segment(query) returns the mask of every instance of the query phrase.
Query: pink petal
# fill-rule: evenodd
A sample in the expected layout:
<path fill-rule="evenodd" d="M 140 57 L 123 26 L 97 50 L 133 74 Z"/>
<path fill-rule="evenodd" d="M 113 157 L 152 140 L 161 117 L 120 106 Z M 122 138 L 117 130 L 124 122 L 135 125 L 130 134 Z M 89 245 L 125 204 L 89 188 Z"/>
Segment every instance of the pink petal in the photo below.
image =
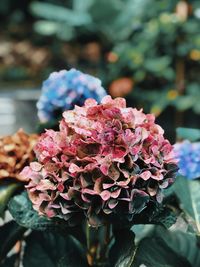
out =
<path fill-rule="evenodd" d="M 31 168 L 28 166 L 24 167 L 24 169 L 20 172 L 20 176 L 21 176 L 26 180 L 28 181 L 30 178 L 33 172 Z"/>
<path fill-rule="evenodd" d="M 121 188 L 120 188 L 115 191 L 111 193 L 111 197 L 114 198 L 118 198 L 121 192 Z"/>
<path fill-rule="evenodd" d="M 84 104 L 85 106 L 89 107 L 96 106 L 98 104 L 96 100 L 91 98 L 90 98 L 86 100 Z"/>
<path fill-rule="evenodd" d="M 150 171 L 145 171 L 139 175 L 143 180 L 148 180 L 152 175 Z"/>
<path fill-rule="evenodd" d="M 115 183 L 108 184 L 104 183 L 103 184 L 103 189 L 107 189 L 113 186 Z"/>
<path fill-rule="evenodd" d="M 123 147 L 116 147 L 118 146 L 114 147 L 113 152 L 112 154 L 113 158 L 123 158 L 127 153 L 126 149 Z"/>
<path fill-rule="evenodd" d="M 100 195 L 103 200 L 106 201 L 111 197 L 111 193 L 107 190 L 103 190 L 105 191 L 102 191 Z"/>
<path fill-rule="evenodd" d="M 64 190 L 64 186 L 61 182 L 57 187 L 57 188 L 59 192 L 63 192 Z"/>
<path fill-rule="evenodd" d="M 60 193 L 60 196 L 66 200 L 71 200 L 71 199 L 68 195 L 67 193 Z"/>
<path fill-rule="evenodd" d="M 42 168 L 42 165 L 40 163 L 36 162 L 32 162 L 31 161 L 30 166 L 33 171 L 39 172 Z"/>
<path fill-rule="evenodd" d="M 101 165 L 100 168 L 101 172 L 105 175 L 108 175 L 109 166 L 104 164 L 105 165 Z"/>
<path fill-rule="evenodd" d="M 80 172 L 81 168 L 76 165 L 77 164 L 71 163 L 69 168 L 69 172 L 72 173 Z"/>
<path fill-rule="evenodd" d="M 86 189 L 82 189 L 82 193 L 85 194 L 96 195 L 97 193 L 93 190 L 85 188 Z"/>
<path fill-rule="evenodd" d="M 122 181 L 117 182 L 117 185 L 124 188 L 125 187 L 127 186 L 130 181 L 130 179 L 126 179 L 128 180 Z"/>

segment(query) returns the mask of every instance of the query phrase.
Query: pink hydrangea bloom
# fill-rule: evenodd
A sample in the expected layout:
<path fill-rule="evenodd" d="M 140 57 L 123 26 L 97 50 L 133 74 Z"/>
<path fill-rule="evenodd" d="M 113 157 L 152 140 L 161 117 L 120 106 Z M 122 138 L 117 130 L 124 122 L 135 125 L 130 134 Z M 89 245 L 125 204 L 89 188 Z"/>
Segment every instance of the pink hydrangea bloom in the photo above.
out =
<path fill-rule="evenodd" d="M 144 113 L 140 110 L 126 107 L 125 99 L 121 98 L 113 99 L 109 96 L 105 96 L 100 105 L 93 99 L 86 100 L 83 107 L 76 106 L 73 110 L 64 112 L 59 131 L 49 130 L 42 134 L 36 146 L 35 151 L 38 161 L 25 168 L 21 174 L 30 180 L 27 189 L 34 208 L 41 214 L 51 217 L 58 217 L 68 221 L 77 220 L 78 216 L 86 217 L 91 225 L 98 226 L 114 215 L 121 214 L 132 218 L 148 206 L 149 201 L 161 202 L 161 191 L 169 186 L 174 180 L 176 169 L 176 162 L 171 144 L 163 136 L 164 131 L 159 125 L 155 124 L 155 119 L 153 115 Z"/>

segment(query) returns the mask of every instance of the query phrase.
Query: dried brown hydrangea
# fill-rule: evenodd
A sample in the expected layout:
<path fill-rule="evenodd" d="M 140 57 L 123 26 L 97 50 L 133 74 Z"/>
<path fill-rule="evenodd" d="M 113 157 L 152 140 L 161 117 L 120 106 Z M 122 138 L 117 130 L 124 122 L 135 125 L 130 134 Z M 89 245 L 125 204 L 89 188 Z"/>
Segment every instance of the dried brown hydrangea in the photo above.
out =
<path fill-rule="evenodd" d="M 14 178 L 21 181 L 26 181 L 26 179 L 20 175 L 19 174 L 23 168 L 27 165 L 33 160 L 35 156 L 34 155 L 33 148 L 36 143 L 38 136 L 35 134 L 29 134 L 25 133 L 21 128 L 19 131 L 12 135 L 3 137 L 0 138 L 0 180 L 3 179 L 9 178 Z"/>

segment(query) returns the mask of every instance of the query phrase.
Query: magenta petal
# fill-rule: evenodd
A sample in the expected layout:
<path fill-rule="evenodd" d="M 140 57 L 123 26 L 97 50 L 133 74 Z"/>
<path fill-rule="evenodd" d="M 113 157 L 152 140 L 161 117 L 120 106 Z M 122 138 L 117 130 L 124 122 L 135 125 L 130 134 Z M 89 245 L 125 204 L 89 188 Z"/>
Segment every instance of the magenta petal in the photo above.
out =
<path fill-rule="evenodd" d="M 64 186 L 61 182 L 57 187 L 58 191 L 63 192 L 64 190 Z"/>
<path fill-rule="evenodd" d="M 46 208 L 45 213 L 47 216 L 47 217 L 51 218 L 55 216 L 56 215 L 55 211 L 54 211 L 51 209 L 47 209 Z"/>
<path fill-rule="evenodd" d="M 101 165 L 100 168 L 101 171 L 104 175 L 108 175 L 109 166 L 107 165 Z"/>
<path fill-rule="evenodd" d="M 113 158 L 121 158 L 125 157 L 125 156 L 127 153 L 126 149 L 123 147 L 114 147 L 113 152 L 112 154 Z"/>

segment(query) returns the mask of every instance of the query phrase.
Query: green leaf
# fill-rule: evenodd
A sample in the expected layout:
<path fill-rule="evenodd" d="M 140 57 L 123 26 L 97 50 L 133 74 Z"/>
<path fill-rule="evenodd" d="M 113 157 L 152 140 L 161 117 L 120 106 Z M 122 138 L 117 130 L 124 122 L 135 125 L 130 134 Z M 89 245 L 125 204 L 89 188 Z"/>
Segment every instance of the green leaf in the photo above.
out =
<path fill-rule="evenodd" d="M 8 205 L 9 210 L 11 214 L 17 223 L 23 227 L 38 230 L 42 230 L 55 228 L 55 222 L 43 216 L 39 216 L 37 212 L 33 210 L 32 205 L 32 204 L 28 198 L 27 194 L 28 193 L 24 192 L 20 194 L 13 197 L 10 201 Z"/>
<path fill-rule="evenodd" d="M 187 139 L 194 142 L 195 141 L 196 141 L 200 139 L 200 131 L 199 129 L 189 128 L 184 128 L 180 127 L 176 129 L 177 138 L 186 139 Z"/>
<path fill-rule="evenodd" d="M 134 240 L 135 236 L 133 232 L 131 230 L 125 229 L 123 230 L 117 230 L 114 234 L 115 238 L 115 242 L 110 251 L 110 260 L 111 266 L 115 267 L 130 266 L 135 253 L 136 248 Z"/>
<path fill-rule="evenodd" d="M 74 10 L 82 12 L 86 12 L 94 1 L 92 0 L 87 0 L 81 1 L 77 0 L 73 0 L 73 8 Z"/>
<path fill-rule="evenodd" d="M 91 22 L 91 18 L 89 14 L 85 12 L 76 11 L 65 7 L 49 3 L 35 1 L 30 4 L 30 9 L 33 14 L 40 17 L 48 20 L 52 20 L 60 22 L 65 22 L 72 26 L 83 26 L 81 25 L 87 24 Z"/>
<path fill-rule="evenodd" d="M 148 207 L 140 214 L 133 219 L 133 223 L 136 224 L 152 224 L 161 225 L 167 228 L 171 227 L 176 221 L 176 215 L 170 208 L 163 205 L 158 205 L 152 204 L 152 206 Z"/>
<path fill-rule="evenodd" d="M 39 33 L 47 36 L 50 36 L 57 33 L 58 29 L 59 31 L 60 24 L 56 22 L 45 20 L 38 20 L 38 21 L 34 23 L 34 30 Z"/>
<path fill-rule="evenodd" d="M 192 267 L 199 267 L 200 265 L 200 248 L 198 247 L 197 240 L 196 236 L 188 233 L 186 233 L 179 231 L 168 231 L 162 227 L 157 227 L 156 230 L 156 235 L 161 237 L 167 244 L 170 248 L 171 248 L 178 254 L 186 258 L 190 263 Z"/>
<path fill-rule="evenodd" d="M 65 23 L 61 22 L 57 22 L 46 20 L 38 20 L 38 21 L 34 23 L 34 30 L 38 33 L 45 36 L 50 36 L 55 35 L 62 40 L 70 40 L 74 37 L 75 33 L 74 31 L 74 27 L 70 26 Z M 57 122 L 58 124 L 58 121 Z"/>
<path fill-rule="evenodd" d="M 198 234 L 200 233 L 200 193 L 199 195 L 200 189 L 200 184 L 198 180 L 194 181 L 190 181 L 185 178 L 181 176 L 179 178 L 178 176 L 174 185 L 174 190 L 180 201 L 180 204 L 182 208 L 186 213 L 188 215 L 193 219 L 197 230 Z"/>
<path fill-rule="evenodd" d="M 134 215 L 131 221 L 128 221 L 124 215 L 118 216 L 120 215 L 114 216 L 113 215 L 112 222 L 114 227 L 117 228 L 129 228 L 133 226 L 133 225 L 142 224 L 150 224 L 161 225 L 167 228 L 171 227 L 176 221 L 177 217 L 173 210 L 165 205 L 151 202 L 147 206 L 141 213 Z"/>
<path fill-rule="evenodd" d="M 86 260 L 83 256 L 83 249 L 80 243 L 70 236 L 62 236 L 56 233 L 40 232 L 34 231 L 26 240 L 26 245 L 24 253 L 23 264 L 24 267 L 36 267 L 40 266 L 47 267 L 71 267 L 88 266 L 85 264 Z"/>
<path fill-rule="evenodd" d="M 2 262 L 6 256 L 9 251 L 11 250 L 18 240 L 21 240 L 23 235 L 26 230 L 26 228 L 20 226 L 13 221 L 11 221 L 7 223 L 0 227 L 0 245 L 1 243 L 0 250 L 0 262 Z"/>
<path fill-rule="evenodd" d="M 122 266 L 131 267 L 138 267 L 143 264 L 149 267 L 181 267 L 179 266 L 189 267 L 193 266 L 185 259 L 181 253 L 181 249 L 176 251 L 172 245 L 172 247 L 166 242 L 170 242 L 169 238 L 165 242 L 165 238 L 170 234 L 173 235 L 167 230 L 161 227 L 156 227 L 156 229 L 160 229 L 164 232 L 158 231 L 152 231 L 151 237 L 147 237 L 142 240 L 136 248 L 134 241 L 134 234 L 129 230 L 117 231 L 115 235 L 115 242 L 110 252 L 110 262 L 111 266 L 118 267 L 124 267 Z M 174 242 L 175 247 L 178 244 Z"/>
<path fill-rule="evenodd" d="M 15 254 L 7 258 L 6 259 L 0 266 L 3 267 L 12 267 L 16 266 L 16 263 L 18 259 L 19 255 L 17 254 Z"/>
<path fill-rule="evenodd" d="M 159 224 L 165 227 L 165 228 L 169 228 L 174 224 L 176 223 L 176 219 L 177 219 L 176 215 L 171 209 L 167 207 L 164 207 L 161 209 L 152 217 L 150 222 L 153 224 Z"/>
<path fill-rule="evenodd" d="M 58 262 L 58 267 L 86 267 L 90 266 L 86 263 L 86 258 L 84 261 L 74 250 L 73 252 L 72 250 Z"/>
<path fill-rule="evenodd" d="M 131 265 L 127 265 L 130 267 L 138 267 L 142 265 L 143 263 L 145 266 L 152 267 L 180 267 L 182 266 L 187 267 L 191 267 L 191 266 L 187 260 L 178 254 L 173 251 L 164 241 L 161 237 L 149 237 L 145 238 L 140 242 L 132 261 Z"/>
<path fill-rule="evenodd" d="M 85 237 L 84 237 L 82 228 L 78 226 L 75 227 L 69 226 L 68 222 L 65 221 L 60 219 L 48 219 L 47 217 L 38 215 L 38 213 L 32 208 L 32 204 L 28 197 L 27 192 L 22 192 L 22 193 L 13 197 L 10 201 L 8 205 L 9 210 L 15 221 L 20 225 L 26 228 L 34 230 L 46 230 L 57 231 L 62 232 L 62 233 L 67 235 L 69 233 L 79 240 L 83 243 L 86 243 Z"/>
<path fill-rule="evenodd" d="M 19 182 L 2 181 L 0 183 L 0 216 L 2 216 L 5 209 L 10 199 L 16 190 L 20 188 L 23 185 Z"/>
<path fill-rule="evenodd" d="M 186 95 L 184 96 L 179 96 L 176 100 L 176 108 L 181 111 L 184 111 L 193 107 L 194 103 L 195 103 L 196 97 L 191 95 Z"/>
<path fill-rule="evenodd" d="M 149 71 L 155 73 L 161 73 L 165 71 L 169 65 L 171 61 L 171 60 L 169 56 L 162 56 L 164 57 L 156 58 L 147 58 L 145 62 L 145 68 Z"/>

